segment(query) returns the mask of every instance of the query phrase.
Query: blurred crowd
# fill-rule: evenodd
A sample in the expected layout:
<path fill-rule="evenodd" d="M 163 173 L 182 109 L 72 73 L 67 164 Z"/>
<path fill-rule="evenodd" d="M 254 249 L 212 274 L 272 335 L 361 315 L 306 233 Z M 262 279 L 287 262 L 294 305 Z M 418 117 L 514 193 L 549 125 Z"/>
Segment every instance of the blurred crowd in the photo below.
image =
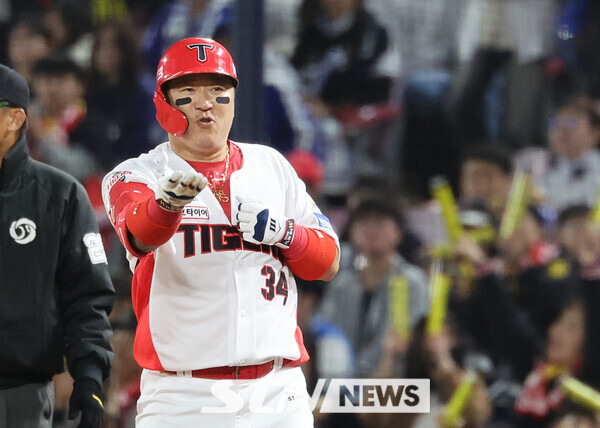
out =
<path fill-rule="evenodd" d="M 313 359 L 305 366 L 310 394 L 318 378 L 430 378 L 431 414 L 315 414 L 317 427 L 600 427 L 600 402 L 563 387 L 568 377 L 600 391 L 600 148 L 600 3 L 592 0 L 265 0 L 263 76 L 266 142 L 286 155 L 343 240 L 340 273 L 329 284 L 300 282 L 298 319 Z M 155 121 L 152 99 L 157 61 L 172 43 L 188 36 L 212 37 L 234 51 L 235 4 L 233 0 L 0 0 L 0 60 L 26 76 L 33 92 L 27 131 L 32 156 L 70 173 L 84 184 L 98 216 L 118 297 L 112 316 L 115 359 L 111 377 L 105 386 L 107 428 L 132 428 L 141 371 L 131 356 L 136 321 L 130 304 L 130 271 L 101 204 L 100 179 L 119 162 L 147 151 L 168 137 Z M 68 427 L 66 412 L 72 381 L 67 374 L 56 377 L 56 427 Z M 458 407 L 452 399 L 460 386 L 468 392 Z"/>

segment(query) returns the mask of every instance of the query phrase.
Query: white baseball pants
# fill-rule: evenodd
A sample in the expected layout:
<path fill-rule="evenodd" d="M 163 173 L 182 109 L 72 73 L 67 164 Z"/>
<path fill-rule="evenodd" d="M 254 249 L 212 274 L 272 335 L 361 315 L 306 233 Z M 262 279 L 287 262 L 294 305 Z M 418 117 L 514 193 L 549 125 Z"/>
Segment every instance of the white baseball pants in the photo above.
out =
<path fill-rule="evenodd" d="M 298 367 L 284 367 L 272 371 L 262 378 L 249 380 L 213 380 L 172 374 L 156 371 L 144 370 L 141 377 L 141 395 L 137 404 L 136 428 L 199 427 L 250 428 L 308 428 L 314 426 L 313 415 L 309 406 L 306 383 L 302 370 Z"/>

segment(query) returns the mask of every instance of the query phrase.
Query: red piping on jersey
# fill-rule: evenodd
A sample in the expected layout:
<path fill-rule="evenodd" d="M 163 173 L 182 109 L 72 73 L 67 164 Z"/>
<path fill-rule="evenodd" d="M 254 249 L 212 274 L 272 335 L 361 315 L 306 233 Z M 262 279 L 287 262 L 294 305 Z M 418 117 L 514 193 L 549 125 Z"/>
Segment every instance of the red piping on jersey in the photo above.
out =
<path fill-rule="evenodd" d="M 300 353 L 300 358 L 292 362 L 293 367 L 309 361 L 310 357 L 308 352 L 304 344 L 303 334 L 299 326 L 296 326 L 295 335 L 295 340 L 298 346 Z"/>
<path fill-rule="evenodd" d="M 154 253 L 150 253 L 141 259 L 134 272 L 132 283 L 132 298 L 133 308 L 138 321 L 134 343 L 134 357 L 137 363 L 142 367 L 151 370 L 165 371 L 161 363 L 158 356 L 152 340 L 149 323 L 149 300 L 152 278 L 155 264 Z"/>

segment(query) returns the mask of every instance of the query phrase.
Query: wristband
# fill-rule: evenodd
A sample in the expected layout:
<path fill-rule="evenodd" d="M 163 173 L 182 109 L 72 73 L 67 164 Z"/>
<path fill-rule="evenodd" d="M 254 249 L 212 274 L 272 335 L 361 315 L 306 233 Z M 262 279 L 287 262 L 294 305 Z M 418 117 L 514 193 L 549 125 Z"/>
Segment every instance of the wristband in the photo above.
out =
<path fill-rule="evenodd" d="M 294 239 L 295 231 L 295 223 L 293 219 L 288 219 L 286 222 L 285 228 L 285 232 L 283 237 L 279 242 L 280 245 L 286 248 L 289 248 L 292 243 Z"/>

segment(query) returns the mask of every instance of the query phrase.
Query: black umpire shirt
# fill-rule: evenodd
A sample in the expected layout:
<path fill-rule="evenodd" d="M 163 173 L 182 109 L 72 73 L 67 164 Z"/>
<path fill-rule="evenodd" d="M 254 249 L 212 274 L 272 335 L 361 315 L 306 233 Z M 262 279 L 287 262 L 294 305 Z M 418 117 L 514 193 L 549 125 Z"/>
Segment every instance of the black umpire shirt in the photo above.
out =
<path fill-rule="evenodd" d="M 114 288 L 108 273 L 107 262 L 93 209 L 83 186 L 72 177 L 54 168 L 30 158 L 25 138 L 21 137 L 4 158 L 0 172 L 0 390 L 29 383 L 47 381 L 54 375 L 64 371 L 64 356 L 71 374 L 76 380 L 87 376 L 101 383 L 109 374 L 113 353 L 110 345 L 111 329 L 108 318 L 114 302 Z"/>

